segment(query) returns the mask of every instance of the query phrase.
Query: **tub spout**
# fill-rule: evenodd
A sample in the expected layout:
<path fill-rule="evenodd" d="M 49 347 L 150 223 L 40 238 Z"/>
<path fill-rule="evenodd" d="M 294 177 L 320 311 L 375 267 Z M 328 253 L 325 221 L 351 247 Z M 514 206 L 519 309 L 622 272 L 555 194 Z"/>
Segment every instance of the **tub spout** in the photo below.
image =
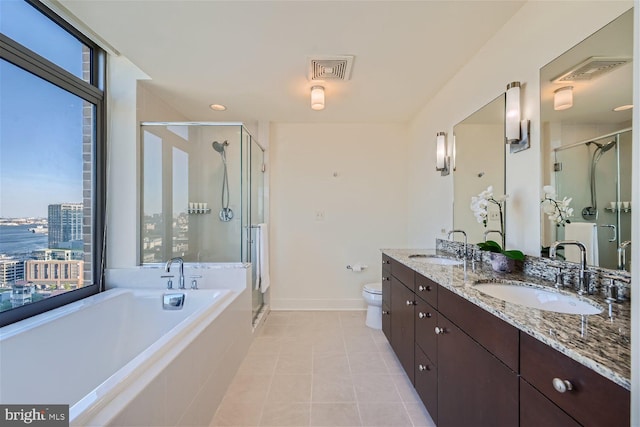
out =
<path fill-rule="evenodd" d="M 171 265 L 175 262 L 177 262 L 180 264 L 179 277 L 179 289 L 185 289 L 184 267 L 184 260 L 180 257 L 175 257 L 168 260 L 166 264 L 165 269 L 167 273 L 170 272 Z"/>

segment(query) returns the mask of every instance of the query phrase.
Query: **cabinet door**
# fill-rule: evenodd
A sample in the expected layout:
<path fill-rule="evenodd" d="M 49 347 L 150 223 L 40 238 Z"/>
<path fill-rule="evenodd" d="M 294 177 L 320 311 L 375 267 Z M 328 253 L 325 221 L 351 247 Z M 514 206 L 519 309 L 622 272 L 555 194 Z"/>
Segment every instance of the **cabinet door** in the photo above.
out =
<path fill-rule="evenodd" d="M 385 270 L 383 267 L 382 276 L 382 330 L 390 344 L 391 342 L 391 276 L 389 270 Z"/>
<path fill-rule="evenodd" d="M 392 277 L 391 289 L 391 345 L 412 383 L 414 382 L 414 312 L 415 294 L 394 277 Z"/>
<path fill-rule="evenodd" d="M 518 375 L 463 332 L 440 313 L 438 319 L 439 327 L 445 331 L 438 335 L 438 427 L 483 426 L 498 427 L 502 426 L 509 427 L 517 426 L 519 421 Z"/>
<path fill-rule="evenodd" d="M 521 332 L 521 340 L 520 373 L 524 379 L 557 405 L 583 425 L 587 427 L 612 426 L 628 426 L 630 422 L 630 395 L 629 391 L 533 337 Z M 573 386 L 571 390 L 559 391 L 555 389 L 554 380 L 561 381 L 567 381 Z"/>
<path fill-rule="evenodd" d="M 433 420 L 437 423 L 438 396 L 437 383 L 437 367 L 425 354 L 420 347 L 416 345 L 415 350 L 415 388 L 417 392 Z"/>
<path fill-rule="evenodd" d="M 414 312 L 415 318 L 415 339 L 416 343 L 433 362 L 437 363 L 437 336 L 435 333 L 435 328 L 437 325 L 438 313 L 433 307 L 419 298 L 417 298 Z"/>
<path fill-rule="evenodd" d="M 580 427 L 580 424 L 568 415 L 552 402 L 544 396 L 532 386 L 522 379 L 520 379 L 520 427 Z"/>

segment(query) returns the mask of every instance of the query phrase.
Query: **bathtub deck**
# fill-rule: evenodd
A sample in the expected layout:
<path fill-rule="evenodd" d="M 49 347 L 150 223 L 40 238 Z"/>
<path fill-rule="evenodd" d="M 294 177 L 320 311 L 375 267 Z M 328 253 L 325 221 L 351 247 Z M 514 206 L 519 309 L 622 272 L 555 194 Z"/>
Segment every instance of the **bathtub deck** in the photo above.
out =
<path fill-rule="evenodd" d="M 268 316 L 261 335 L 255 338 L 246 357 L 228 390 L 210 426 L 364 426 L 435 426 L 409 381 L 382 332 L 370 329 L 364 325 L 365 312 L 272 312 Z"/>

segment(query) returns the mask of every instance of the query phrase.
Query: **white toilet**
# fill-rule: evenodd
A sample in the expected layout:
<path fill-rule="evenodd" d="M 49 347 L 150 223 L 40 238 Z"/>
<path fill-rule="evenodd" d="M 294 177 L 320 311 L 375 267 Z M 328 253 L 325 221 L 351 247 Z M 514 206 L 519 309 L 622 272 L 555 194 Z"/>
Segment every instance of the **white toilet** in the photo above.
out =
<path fill-rule="evenodd" d="M 377 282 L 373 283 L 364 284 L 362 294 L 364 299 L 368 306 L 366 320 L 366 326 L 380 330 L 382 327 L 382 289 L 381 282 Z"/>

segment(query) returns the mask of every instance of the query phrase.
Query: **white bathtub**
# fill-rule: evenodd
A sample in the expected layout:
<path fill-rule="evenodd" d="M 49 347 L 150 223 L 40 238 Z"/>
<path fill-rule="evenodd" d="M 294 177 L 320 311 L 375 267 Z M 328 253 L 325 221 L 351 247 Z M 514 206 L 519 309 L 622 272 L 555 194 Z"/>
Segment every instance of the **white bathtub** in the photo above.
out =
<path fill-rule="evenodd" d="M 114 289 L 35 317 L 0 329 L 0 403 L 45 404 L 70 404 L 70 422 L 72 426 L 132 425 L 207 425 L 250 342 L 251 330 L 247 293 L 216 289 L 185 290 L 181 291 Z M 162 295 L 167 292 L 184 292 L 186 297 L 183 309 L 172 311 L 162 309 Z"/>

